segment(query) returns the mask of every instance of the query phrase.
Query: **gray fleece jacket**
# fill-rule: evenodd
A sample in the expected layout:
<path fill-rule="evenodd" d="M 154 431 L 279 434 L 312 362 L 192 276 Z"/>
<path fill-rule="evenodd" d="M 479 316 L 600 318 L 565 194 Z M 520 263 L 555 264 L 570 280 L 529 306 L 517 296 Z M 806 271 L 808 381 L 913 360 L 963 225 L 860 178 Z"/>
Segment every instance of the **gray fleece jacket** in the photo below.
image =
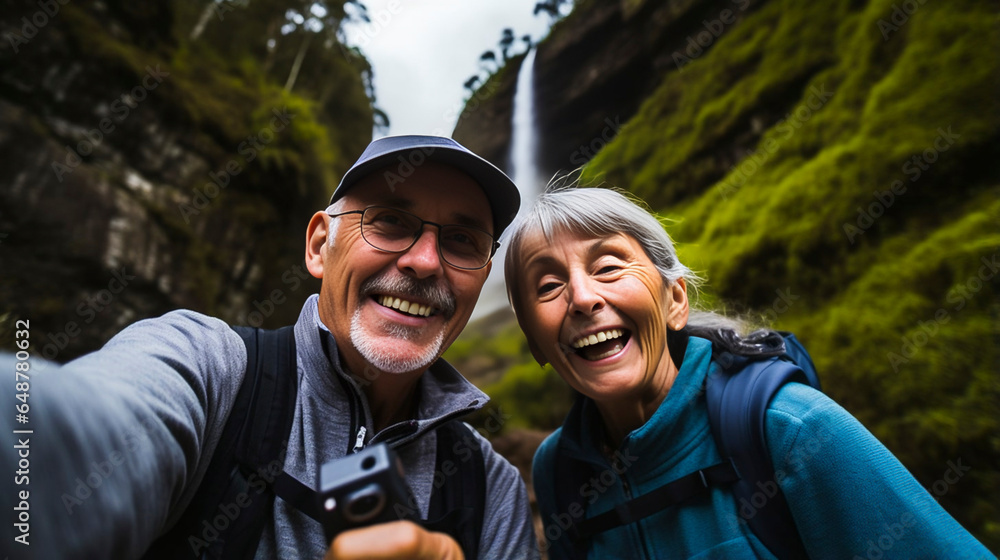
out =
<path fill-rule="evenodd" d="M 30 503 L 30 545 L 14 541 L 22 529 L 4 523 L 2 549 L 13 558 L 137 558 L 178 520 L 201 482 L 246 371 L 246 351 L 240 338 L 225 322 L 190 311 L 175 311 L 156 319 L 137 322 L 114 337 L 100 350 L 59 367 L 32 357 L 29 424 L 18 424 L 11 413 L 0 415 L 7 435 L 25 427 L 33 433 L 16 436 L 30 438 L 30 479 L 15 485 L 16 477 L 4 475 L 4 503 L 27 489 Z M 398 450 L 422 516 L 426 518 L 435 469 L 436 438 L 432 428 L 443 420 L 483 407 L 489 399 L 441 359 L 421 377 L 417 418 L 373 432 L 371 411 L 357 382 L 341 370 L 332 336 L 319 319 L 315 294 L 307 301 L 295 326 L 299 389 L 283 471 L 312 487 L 321 464 L 346 454 L 362 434 L 365 445 L 385 441 Z M 487 497 L 480 547 L 480 558 L 538 558 L 526 489 L 516 469 L 493 451 L 487 439 L 477 437 L 485 458 Z M 322 558 L 327 549 L 320 524 L 276 497 L 272 520 L 265 527 L 256 558 Z M 9 450 L 19 441 L 8 435 L 12 445 L 3 445 L 5 473 L 17 471 L 19 457 Z M 14 371 L 14 356 L 0 356 L 0 371 Z M 361 403 L 352 415 L 351 399 Z M 40 347 L 42 335 L 32 333 Z"/>

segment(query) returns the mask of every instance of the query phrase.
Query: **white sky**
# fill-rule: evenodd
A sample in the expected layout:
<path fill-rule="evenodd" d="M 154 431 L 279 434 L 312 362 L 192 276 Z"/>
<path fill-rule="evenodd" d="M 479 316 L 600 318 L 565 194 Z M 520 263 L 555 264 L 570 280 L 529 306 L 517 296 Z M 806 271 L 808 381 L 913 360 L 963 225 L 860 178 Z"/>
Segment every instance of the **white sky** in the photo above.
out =
<path fill-rule="evenodd" d="M 549 18 L 546 14 L 532 15 L 536 0 L 366 0 L 371 24 L 344 26 L 349 45 L 359 46 L 372 64 L 377 106 L 387 113 L 391 122 L 388 134 L 429 134 L 450 136 L 468 93 L 462 85 L 470 77 L 480 71 L 479 55 L 491 48 L 497 52 L 502 28 L 511 27 L 517 39 L 510 54 L 524 52 L 522 36 L 529 33 L 536 42 L 548 31 Z"/>

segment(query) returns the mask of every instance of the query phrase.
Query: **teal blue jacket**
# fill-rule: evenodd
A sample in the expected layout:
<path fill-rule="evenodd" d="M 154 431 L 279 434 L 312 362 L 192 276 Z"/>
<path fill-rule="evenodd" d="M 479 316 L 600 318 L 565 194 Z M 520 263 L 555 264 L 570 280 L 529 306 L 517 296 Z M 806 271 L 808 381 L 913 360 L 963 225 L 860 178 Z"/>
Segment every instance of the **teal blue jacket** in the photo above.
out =
<path fill-rule="evenodd" d="M 807 551 L 812 558 L 879 560 L 893 558 L 996 558 L 951 517 L 887 449 L 850 414 L 818 390 L 794 382 L 779 390 L 765 416 L 766 437 L 776 471 L 775 478 L 786 497 Z M 544 441 L 534 457 L 533 479 L 551 558 L 570 557 L 569 539 L 564 529 L 573 514 L 590 517 L 687 474 L 721 461 L 710 428 L 703 386 L 712 367 L 710 341 L 691 336 L 677 379 L 653 417 L 625 438 L 611 463 L 597 447 L 602 430 L 594 402 L 585 400 L 573 409 L 563 426 Z M 753 503 L 737 503 L 729 489 L 715 487 L 677 507 L 669 508 L 642 520 L 592 536 L 589 558 L 774 558 L 744 522 L 756 512 Z M 592 464 L 597 475 L 561 501 L 568 511 L 556 512 L 555 454 L 559 437 L 567 438 L 564 449 L 574 459 Z M 931 492 L 959 491 L 969 467 L 958 457 L 943 466 L 942 484 L 932 483 Z M 762 487 L 761 500 L 774 488 Z"/>

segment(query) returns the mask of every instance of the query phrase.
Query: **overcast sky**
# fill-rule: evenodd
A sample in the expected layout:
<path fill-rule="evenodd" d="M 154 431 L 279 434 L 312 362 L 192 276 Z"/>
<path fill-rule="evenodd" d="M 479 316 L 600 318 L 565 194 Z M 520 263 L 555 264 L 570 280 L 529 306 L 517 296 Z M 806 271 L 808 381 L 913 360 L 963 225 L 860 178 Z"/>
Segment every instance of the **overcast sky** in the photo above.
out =
<path fill-rule="evenodd" d="M 502 29 L 510 26 L 518 39 L 511 51 L 516 54 L 524 51 L 522 36 L 528 34 L 536 41 L 543 37 L 549 26 L 548 15 L 532 15 L 536 0 L 365 0 L 372 23 L 345 27 L 348 43 L 361 49 L 373 66 L 377 104 L 390 118 L 389 134 L 430 134 L 450 136 L 468 93 L 462 86 L 465 81 L 480 70 L 479 56 L 488 49 L 498 50 Z"/>

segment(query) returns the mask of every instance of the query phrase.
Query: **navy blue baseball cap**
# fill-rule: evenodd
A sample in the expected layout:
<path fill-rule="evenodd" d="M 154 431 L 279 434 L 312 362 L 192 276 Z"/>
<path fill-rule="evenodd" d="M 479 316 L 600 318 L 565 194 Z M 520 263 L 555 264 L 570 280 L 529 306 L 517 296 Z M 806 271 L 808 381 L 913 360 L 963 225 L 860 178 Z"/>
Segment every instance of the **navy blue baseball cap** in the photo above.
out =
<path fill-rule="evenodd" d="M 435 161 L 453 166 L 472 177 L 481 187 L 490 202 L 494 227 L 494 238 L 498 238 L 515 217 L 520 205 L 519 190 L 506 174 L 488 161 L 472 152 L 451 138 L 435 136 L 405 135 L 384 137 L 371 142 L 353 166 L 347 171 L 331 197 L 330 205 L 342 198 L 356 183 L 377 170 L 384 168 L 396 174 L 402 181 L 417 167 L 425 161 Z"/>

